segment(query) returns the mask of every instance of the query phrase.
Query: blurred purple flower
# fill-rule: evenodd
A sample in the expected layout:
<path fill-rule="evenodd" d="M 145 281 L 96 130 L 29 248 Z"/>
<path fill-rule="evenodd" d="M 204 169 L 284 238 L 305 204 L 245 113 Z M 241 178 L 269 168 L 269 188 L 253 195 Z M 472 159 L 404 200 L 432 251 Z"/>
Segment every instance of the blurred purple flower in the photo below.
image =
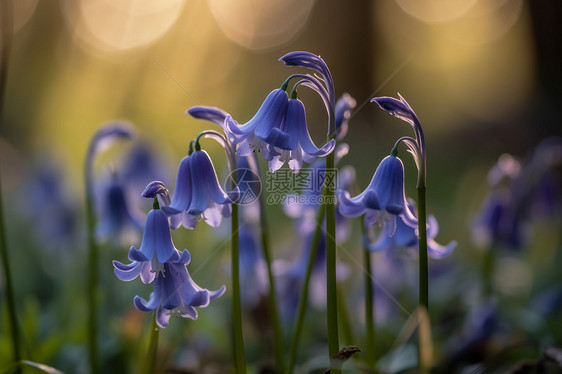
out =
<path fill-rule="evenodd" d="M 419 239 L 416 228 L 406 225 L 400 217 L 396 219 L 396 225 L 394 231 L 392 231 L 392 225 L 383 224 L 382 231 L 378 238 L 372 242 L 367 238 L 363 237 L 365 248 L 370 251 L 390 250 L 391 251 L 401 247 L 409 249 L 413 252 L 417 251 Z M 428 250 L 428 254 L 434 258 L 442 258 L 450 254 L 455 248 L 457 244 L 455 240 L 444 246 L 436 242 L 435 239 L 439 231 L 438 221 L 431 214 L 428 218 L 427 230 Z M 365 224 L 370 226 L 374 225 L 369 222 Z"/>
<path fill-rule="evenodd" d="M 324 159 L 318 159 L 308 168 L 300 172 L 309 174 L 301 179 L 307 180 L 309 184 L 303 187 L 301 194 L 289 194 L 285 200 L 284 208 L 285 214 L 295 219 L 296 228 L 303 236 L 315 231 L 316 227 L 318 209 L 322 202 L 323 196 L 323 183 L 320 183 L 328 174 L 325 169 L 326 163 Z M 352 166 L 347 166 L 332 173 L 337 179 L 337 189 L 350 189 L 354 182 L 355 178 L 355 171 Z M 345 241 L 349 234 L 349 220 L 336 209 L 336 235 L 341 241 Z M 339 144 L 336 150 L 335 159 L 336 164 L 347 154 L 348 150 L 347 144 Z"/>
<path fill-rule="evenodd" d="M 277 260 L 274 264 L 274 271 L 279 280 L 277 283 L 277 290 L 281 316 L 285 320 L 290 320 L 294 318 L 298 305 L 300 294 L 305 277 L 315 232 L 314 231 L 305 235 L 303 240 L 304 248 L 293 262 L 289 262 L 282 260 Z M 326 307 L 326 236 L 323 229 L 319 237 L 317 250 L 313 265 L 309 286 L 309 291 L 308 298 L 312 305 L 318 308 Z M 338 280 L 343 280 L 349 276 L 349 270 L 347 265 L 338 262 L 336 271 Z"/>
<path fill-rule="evenodd" d="M 343 139 L 346 135 L 348 131 L 348 121 L 351 115 L 351 111 L 355 108 L 356 104 L 356 100 L 346 92 L 337 100 L 335 108 L 335 120 L 337 139 L 338 141 Z"/>
<path fill-rule="evenodd" d="M 269 282 L 267 278 L 267 270 L 265 262 L 262 255 L 262 250 L 258 242 L 254 229 L 250 225 L 240 225 L 239 234 L 239 255 L 241 294 L 245 306 L 254 307 L 260 300 L 263 296 L 267 295 L 269 288 Z"/>
<path fill-rule="evenodd" d="M 77 237 L 79 224 L 78 223 L 75 196 L 71 192 L 61 166 L 43 155 L 38 163 L 34 165 L 20 191 L 18 198 L 24 208 L 20 210 L 29 221 L 34 223 L 40 238 L 49 249 L 71 248 L 75 245 L 74 241 Z"/>
<path fill-rule="evenodd" d="M 101 238 L 112 238 L 116 239 L 121 238 L 129 240 L 135 238 L 136 234 L 142 232 L 142 220 L 139 213 L 134 205 L 130 203 L 123 186 L 118 177 L 114 175 L 108 183 L 100 188 L 103 188 L 100 194 L 98 201 L 98 223 L 96 229 L 97 236 Z"/>
<path fill-rule="evenodd" d="M 227 194 L 223 190 L 220 185 L 212 161 L 205 150 L 196 151 L 182 159 L 179 166 L 176 181 L 176 187 L 170 205 L 161 207 L 163 211 L 171 217 L 172 228 L 176 229 L 182 225 L 190 230 L 196 226 L 198 217 L 206 221 L 210 226 L 215 227 L 219 226 L 223 217 L 229 217 L 231 213 L 231 204 L 239 198 L 239 191 L 237 187 Z"/>

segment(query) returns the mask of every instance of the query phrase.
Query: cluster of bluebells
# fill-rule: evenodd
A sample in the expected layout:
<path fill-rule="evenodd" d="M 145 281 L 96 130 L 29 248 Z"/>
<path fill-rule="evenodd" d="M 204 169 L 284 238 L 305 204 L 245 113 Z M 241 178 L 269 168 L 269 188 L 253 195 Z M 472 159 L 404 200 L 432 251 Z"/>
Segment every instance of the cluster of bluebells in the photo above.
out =
<path fill-rule="evenodd" d="M 498 247 L 515 250 L 522 248 L 529 241 L 530 223 L 535 220 L 558 218 L 562 207 L 562 142 L 561 138 L 549 138 L 540 143 L 527 159 L 522 162 L 508 154 L 501 155 L 488 174 L 488 181 L 490 189 L 476 220 L 473 226 L 473 235 L 475 242 L 483 247 L 490 248 Z"/>
<path fill-rule="evenodd" d="M 182 253 L 176 249 L 172 241 L 169 220 L 166 214 L 160 209 L 157 199 L 157 195 L 165 191 L 165 187 L 160 183 L 151 183 L 143 193 L 143 197 L 154 198 L 154 209 L 150 211 L 147 217 L 140 248 L 131 247 L 128 257 L 131 262 L 130 264 L 123 264 L 117 260 L 113 262 L 115 275 L 121 280 L 130 281 L 140 276 L 143 283 L 148 284 L 154 282 L 154 289 L 148 301 L 139 296 L 134 297 L 134 306 L 141 311 L 151 311 L 156 310 L 156 322 L 161 327 L 168 326 L 170 314 L 176 314 L 184 318 L 197 319 L 197 313 L 196 307 L 207 307 L 210 300 L 221 296 L 225 291 L 225 285 L 216 291 L 211 291 L 201 288 L 192 280 L 186 268 L 192 257 L 186 248 Z"/>
<path fill-rule="evenodd" d="M 148 214 L 140 249 L 132 247 L 129 253 L 130 265 L 114 261 L 115 273 L 122 280 L 129 281 L 139 276 L 144 283 L 154 283 L 154 291 L 148 301 L 137 295 L 133 304 L 142 311 L 157 310 L 157 323 L 161 326 L 167 325 L 170 314 L 176 313 L 186 318 L 197 318 L 195 307 L 203 307 L 224 292 L 224 286 L 217 291 L 211 292 L 196 285 L 185 268 L 191 258 L 188 251 L 179 252 L 172 243 L 170 230 L 182 227 L 193 229 L 201 219 L 214 228 L 219 226 L 223 218 L 232 215 L 232 205 L 240 196 L 252 191 L 248 190 L 245 181 L 227 193 L 221 188 L 212 162 L 208 154 L 200 148 L 199 140 L 204 134 L 213 137 L 224 146 L 232 172 L 251 158 L 258 151 L 267 161 L 270 173 L 274 173 L 286 163 L 293 173 L 298 173 L 305 162 L 311 164 L 310 170 L 327 172 L 325 159 L 315 159 L 333 153 L 337 162 L 350 148 L 344 144 L 336 148 L 336 140 L 341 140 L 347 134 L 349 117 L 357 102 L 346 93 L 337 101 L 330 71 L 320 57 L 307 52 L 292 52 L 279 59 L 287 65 L 311 70 L 313 74 L 293 74 L 267 96 L 254 116 L 241 125 L 228 113 L 216 107 L 196 106 L 187 111 L 192 117 L 213 122 L 222 128 L 224 135 L 211 131 L 204 132 L 190 145 L 189 154 L 180 161 L 173 196 L 168 199 L 166 187 L 160 182 L 152 182 L 142 195 L 154 198 L 154 209 Z M 336 219 L 336 234 L 341 241 L 348 233 L 348 217 L 364 216 L 365 226 L 383 225 L 381 236 L 374 242 L 365 244 L 368 251 L 399 246 L 411 247 L 418 244 L 417 219 L 415 206 L 406 199 L 404 185 L 404 167 L 397 155 L 396 144 L 394 151 L 380 163 L 368 187 L 357 196 L 351 197 L 349 192 L 354 184 L 354 171 L 351 167 L 343 168 L 338 185 Z M 316 227 L 316 220 L 322 189 L 321 185 L 317 190 L 307 191 L 309 203 L 285 207 L 286 214 L 295 217 L 306 247 L 295 263 L 286 266 L 277 274 L 287 279 L 278 290 L 291 305 L 290 309 L 296 307 L 296 295 L 289 295 L 303 279 Z M 389 98 L 374 99 L 382 109 L 411 124 L 416 138 L 401 138 L 413 155 L 419 170 L 418 185 L 425 182 L 425 145 L 420 125 L 416 115 L 406 101 L 400 96 L 400 100 Z M 323 99 L 328 117 L 328 134 L 326 143 L 319 147 L 312 141 L 307 125 L 305 108 L 296 91 L 302 86 L 314 90 Z M 251 225 L 245 228 L 243 223 L 240 229 L 240 261 L 243 271 L 242 278 L 258 285 L 264 282 L 264 273 L 255 272 L 257 267 L 264 268 Z M 428 228 L 429 252 L 437 257 L 445 257 L 455 246 L 455 242 L 443 247 L 434 241 L 438 228 L 436 220 L 430 217 Z M 321 277 L 321 288 L 325 290 L 326 230 L 322 228 L 313 268 Z M 296 81 L 288 93 L 290 81 Z M 162 203 L 160 208 L 157 195 Z"/>

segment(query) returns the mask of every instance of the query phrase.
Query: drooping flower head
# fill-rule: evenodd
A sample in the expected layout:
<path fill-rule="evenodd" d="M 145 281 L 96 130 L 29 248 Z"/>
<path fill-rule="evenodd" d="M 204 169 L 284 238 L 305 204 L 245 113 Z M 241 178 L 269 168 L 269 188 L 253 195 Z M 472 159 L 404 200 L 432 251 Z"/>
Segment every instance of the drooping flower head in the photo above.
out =
<path fill-rule="evenodd" d="M 99 129 L 90 143 L 87 154 L 85 171 L 86 183 L 88 198 L 92 197 L 93 190 L 92 177 L 94 161 L 97 155 L 114 142 L 121 139 L 130 139 L 133 135 L 133 129 L 130 124 L 122 122 L 107 123 Z"/>
<path fill-rule="evenodd" d="M 172 241 L 168 217 L 159 207 L 156 196 L 167 191 L 164 185 L 160 182 L 155 182 L 148 186 L 144 193 L 145 197 L 154 197 L 154 209 L 150 211 L 147 217 L 140 248 L 131 247 L 128 257 L 131 262 L 130 264 L 123 264 L 118 261 L 113 261 L 115 275 L 121 280 L 130 281 L 140 276 L 142 282 L 147 284 L 154 281 L 154 291 L 148 301 L 139 296 L 135 296 L 134 303 L 140 311 L 148 311 L 157 310 L 156 321 L 160 327 L 168 326 L 170 314 L 178 314 L 183 318 L 197 319 L 197 312 L 193 307 L 207 307 L 210 299 L 221 296 L 225 290 L 224 285 L 218 291 L 209 291 L 198 286 L 191 278 L 186 268 L 191 258 L 190 253 L 186 250 L 180 253 L 175 247 Z"/>
<path fill-rule="evenodd" d="M 413 228 L 417 227 L 417 219 L 410 209 L 406 200 L 404 182 L 404 169 L 402 161 L 398 157 L 390 155 L 384 158 L 378 166 L 372 179 L 366 189 L 357 196 L 352 198 L 348 191 L 340 190 L 337 194 L 339 202 L 339 210 L 342 215 L 349 217 L 357 217 L 365 214 L 365 225 L 372 225 L 376 222 L 387 221 L 394 232 L 396 225 L 396 217 L 400 217 L 405 224 Z"/>
<path fill-rule="evenodd" d="M 176 182 L 176 187 L 170 205 L 162 207 L 163 211 L 172 218 L 172 228 L 177 228 L 181 225 L 192 230 L 197 223 L 197 219 L 202 219 L 212 227 L 217 227 L 221 222 L 223 217 L 229 217 L 231 213 L 231 204 L 240 196 L 237 187 L 227 194 L 220 185 L 212 161 L 205 150 L 195 150 L 189 155 L 183 158 L 179 164 Z"/>
<path fill-rule="evenodd" d="M 418 171 L 418 179 L 417 183 L 418 187 L 425 186 L 426 180 L 426 155 L 424 134 L 419 119 L 413 110 L 404 98 L 398 93 L 400 100 L 389 97 L 377 97 L 370 100 L 377 103 L 381 109 L 398 118 L 410 124 L 414 131 L 415 137 L 401 137 L 393 150 L 393 154 L 396 148 L 401 141 L 405 143 L 408 148 L 408 151 L 413 155 Z"/>
<path fill-rule="evenodd" d="M 333 151 L 336 142 L 331 140 L 318 149 L 311 138 L 307 127 L 305 109 L 303 103 L 297 99 L 296 87 L 301 84 L 311 88 L 320 94 L 326 106 L 330 122 L 329 133 L 335 136 L 335 103 L 333 83 L 329 70 L 321 58 L 308 52 L 293 52 L 279 59 L 289 66 L 299 66 L 315 70 L 323 76 L 323 83 L 317 78 L 309 74 L 295 74 L 285 81 L 280 89 L 273 90 L 266 98 L 255 115 L 247 122 L 241 125 L 225 112 L 217 108 L 197 106 L 189 109 L 188 113 L 196 118 L 208 120 L 222 126 L 228 141 L 235 145 L 237 154 L 244 157 L 254 151 L 260 151 L 269 163 L 270 172 L 279 169 L 286 161 L 293 172 L 299 172 L 303 162 L 312 163 L 317 156 L 323 157 Z M 301 79 L 295 85 L 290 98 L 286 91 L 288 87 L 289 80 L 294 78 Z M 346 109 L 342 108 L 344 117 Z"/>

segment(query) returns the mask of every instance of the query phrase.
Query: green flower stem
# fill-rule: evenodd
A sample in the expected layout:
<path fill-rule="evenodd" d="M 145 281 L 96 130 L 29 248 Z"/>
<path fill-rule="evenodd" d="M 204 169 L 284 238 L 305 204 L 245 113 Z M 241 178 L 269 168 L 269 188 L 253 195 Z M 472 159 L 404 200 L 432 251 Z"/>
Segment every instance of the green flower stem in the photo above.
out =
<path fill-rule="evenodd" d="M 355 341 L 352 326 L 349 316 L 349 312 L 347 307 L 344 289 L 342 289 L 342 285 L 337 285 L 338 299 L 337 297 L 338 305 L 338 315 L 340 322 L 340 332 L 346 345 L 352 345 Z"/>
<path fill-rule="evenodd" d="M 364 275 L 365 307 L 366 331 L 366 350 L 365 354 L 368 366 L 370 367 L 374 367 L 376 360 L 375 331 L 373 309 L 374 311 L 373 287 L 371 263 L 371 252 L 365 249 L 363 251 L 364 266 L 365 270 Z M 364 232 L 365 230 L 364 224 L 362 225 Z"/>
<path fill-rule="evenodd" d="M 318 248 L 319 239 L 322 232 L 322 225 L 327 205 L 321 204 L 319 210 L 316 223 L 316 230 L 314 235 L 309 253 L 309 257 L 305 276 L 300 295 L 296 321 L 291 340 L 288 364 L 286 372 L 288 374 L 292 374 L 296 359 L 300 337 L 302 332 L 308 299 L 309 284 L 314 262 Z M 326 196 L 326 190 L 325 188 L 323 196 Z"/>
<path fill-rule="evenodd" d="M 417 188 L 418 196 L 418 220 L 419 242 L 419 312 L 420 316 L 425 313 L 427 314 L 429 320 L 428 297 L 428 265 L 427 242 L 426 208 L 426 192 L 425 185 L 418 184 Z M 427 365 L 430 363 L 424 362 L 422 352 L 423 348 L 421 339 L 418 340 L 418 357 L 419 369 L 422 374 L 428 371 Z M 418 330 L 421 329 L 421 324 Z M 422 322 L 420 317 L 420 324 Z"/>
<path fill-rule="evenodd" d="M 146 363 L 144 367 L 142 372 L 145 374 L 149 374 L 156 373 L 157 367 L 158 339 L 159 341 L 159 327 L 156 322 L 156 311 L 154 311 L 152 318 L 148 350 L 146 359 Z"/>
<path fill-rule="evenodd" d="M 266 213 L 264 197 L 262 192 L 259 198 L 260 220 L 262 247 L 267 268 L 270 288 L 268 297 L 269 299 L 270 313 L 273 325 L 274 341 L 274 351 L 277 370 L 280 374 L 285 371 L 284 364 L 284 343 L 279 314 L 278 304 L 277 302 L 275 282 L 272 270 L 272 261 L 270 245 L 269 227 Z"/>
<path fill-rule="evenodd" d="M 482 273 L 483 281 L 483 293 L 484 297 L 488 297 L 492 295 L 493 291 L 493 273 L 495 265 L 495 247 L 493 244 L 487 248 L 483 255 Z"/>
<path fill-rule="evenodd" d="M 0 249 L 1 253 L 4 276 L 6 299 L 8 311 L 9 325 L 13 349 L 14 361 L 19 362 L 21 358 L 18 325 L 15 302 L 9 258 L 9 254 L 4 227 L 1 185 L 0 183 Z M 21 368 L 18 365 L 17 372 L 21 372 Z"/>
<path fill-rule="evenodd" d="M 242 318 L 240 293 L 239 270 L 239 243 L 238 210 L 238 204 L 233 202 L 232 207 L 231 229 L 232 229 L 231 241 L 232 291 L 232 319 L 233 339 L 236 373 L 238 374 L 242 374 L 246 373 L 246 367 L 242 329 Z M 237 173 L 234 171 L 231 175 L 233 180 L 233 184 L 237 185 Z"/>
<path fill-rule="evenodd" d="M 89 178 L 86 178 L 86 196 L 86 217 L 87 225 L 88 255 L 88 282 L 87 286 L 88 308 L 88 347 L 91 373 L 99 373 L 97 334 L 97 295 L 98 273 L 99 249 L 95 240 L 95 220 L 93 208 L 93 202 L 89 184 Z"/>
<path fill-rule="evenodd" d="M 324 205 L 326 206 L 326 257 L 327 289 L 327 322 L 328 344 L 330 359 L 334 358 L 339 351 L 338 327 L 337 306 L 336 254 L 335 211 L 335 191 L 336 187 L 334 151 L 326 157 L 326 170 L 327 174 Z M 336 361 L 331 370 L 331 374 L 337 374 L 341 372 L 341 367 Z M 331 174 L 333 178 L 328 178 Z"/>
<path fill-rule="evenodd" d="M 13 352 L 14 361 L 17 362 L 21 361 L 19 333 L 11 271 L 3 215 L 3 203 L 1 185 L 0 180 L 0 250 L 3 268 L 6 299 L 8 314 L 9 326 Z M 13 29 L 13 13 L 11 1 L 5 0 L 0 2 L 0 13 L 2 28 L 2 38 L 1 42 L 2 50 L 0 70 L 0 119 L 3 123 L 4 115 L 4 103 L 8 69 Z M 19 365 L 15 371 L 21 374 L 21 368 Z"/>
<path fill-rule="evenodd" d="M 428 266 L 427 243 L 426 212 L 426 206 L 425 187 L 417 187 L 418 197 L 418 219 L 419 241 L 419 306 L 425 308 L 428 312 Z"/>

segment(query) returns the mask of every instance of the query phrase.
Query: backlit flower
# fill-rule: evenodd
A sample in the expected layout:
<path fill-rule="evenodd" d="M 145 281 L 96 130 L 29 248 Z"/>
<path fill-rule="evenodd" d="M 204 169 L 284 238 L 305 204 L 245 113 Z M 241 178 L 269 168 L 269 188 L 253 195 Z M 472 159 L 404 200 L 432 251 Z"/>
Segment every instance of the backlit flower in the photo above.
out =
<path fill-rule="evenodd" d="M 373 177 L 366 189 L 357 196 L 352 198 L 348 191 L 338 190 L 339 210 L 344 216 L 351 217 L 356 217 L 365 214 L 365 223 L 373 224 L 376 222 L 387 221 L 395 227 L 395 218 L 400 217 L 405 224 L 413 228 L 417 227 L 417 219 L 413 214 L 408 206 L 405 195 L 404 180 L 404 168 L 401 160 L 397 157 L 390 155 L 383 159 L 377 168 Z"/>
<path fill-rule="evenodd" d="M 237 187 L 227 194 L 221 187 L 212 162 L 205 150 L 196 151 L 182 159 L 178 168 L 175 190 L 170 205 L 162 207 L 163 211 L 171 217 L 173 229 L 177 228 L 181 225 L 187 228 L 194 228 L 197 223 L 197 219 L 202 219 L 211 226 L 216 227 L 221 223 L 223 217 L 229 217 L 231 213 L 231 203 L 237 200 L 239 193 Z"/>

